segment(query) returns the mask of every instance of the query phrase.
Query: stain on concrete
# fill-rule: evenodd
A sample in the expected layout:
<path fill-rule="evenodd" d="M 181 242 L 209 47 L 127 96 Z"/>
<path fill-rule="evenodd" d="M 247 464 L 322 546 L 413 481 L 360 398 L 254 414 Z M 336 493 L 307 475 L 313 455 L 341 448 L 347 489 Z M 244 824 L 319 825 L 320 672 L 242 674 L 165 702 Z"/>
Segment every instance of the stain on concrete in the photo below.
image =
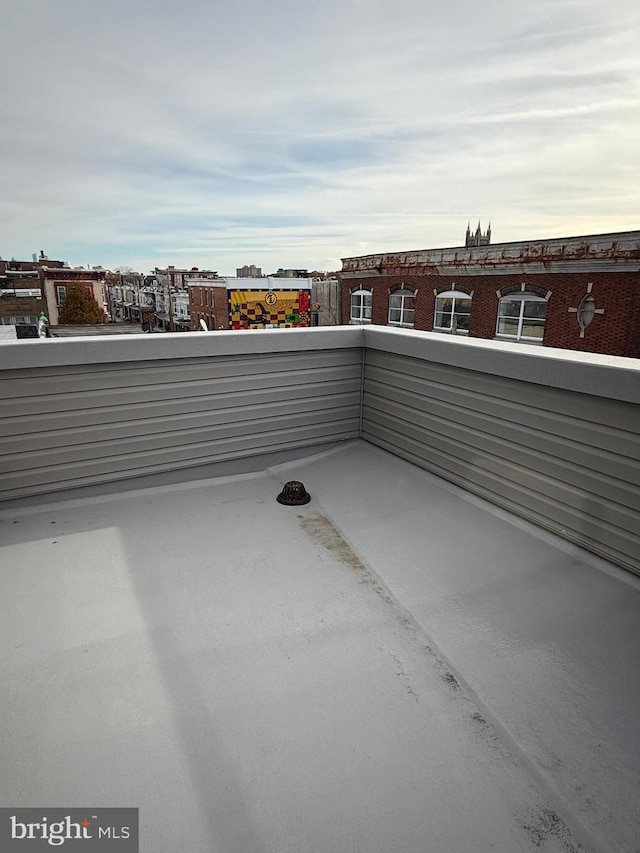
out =
<path fill-rule="evenodd" d="M 419 642 L 426 659 L 435 670 L 453 699 L 464 702 L 469 709 L 477 737 L 494 755 L 496 759 L 512 761 L 513 757 L 493 727 L 477 709 L 474 703 L 466 694 L 457 678 L 436 650 L 422 639 L 422 629 L 394 598 L 372 571 L 368 569 L 329 519 L 314 511 L 308 514 L 298 514 L 301 526 L 314 543 L 324 548 L 335 558 L 358 573 L 359 582 L 364 584 L 382 600 L 393 608 L 395 619 L 407 630 L 414 633 Z M 585 853 L 584 849 L 558 814 L 550 808 L 542 808 L 532 815 L 517 819 L 518 823 L 528 835 L 534 847 L 544 849 L 557 849 L 559 843 L 566 853 Z M 408 698 L 419 704 L 420 697 L 401 659 L 395 654 L 388 652 L 395 665 L 395 673 L 402 683 Z"/>
<path fill-rule="evenodd" d="M 440 676 L 443 681 L 453 690 L 459 690 L 460 686 L 458 681 L 455 676 L 450 672 L 448 671 Z"/>
<path fill-rule="evenodd" d="M 496 756 L 501 760 L 511 761 L 513 758 L 510 751 L 493 727 L 477 709 L 470 714 L 473 722 L 475 734 L 478 740 Z"/>
<path fill-rule="evenodd" d="M 535 847 L 545 847 L 550 840 L 554 839 L 560 842 L 565 853 L 579 853 L 585 849 L 575 838 L 561 817 L 554 810 L 547 808 L 543 808 L 532 817 L 520 821 L 521 825 L 529 836 Z"/>
<path fill-rule="evenodd" d="M 361 561 L 328 518 L 320 514 L 315 513 L 305 516 L 298 516 L 301 520 L 301 526 L 314 542 L 327 550 L 337 559 L 344 564 L 354 569 L 365 571 L 365 568 Z"/>

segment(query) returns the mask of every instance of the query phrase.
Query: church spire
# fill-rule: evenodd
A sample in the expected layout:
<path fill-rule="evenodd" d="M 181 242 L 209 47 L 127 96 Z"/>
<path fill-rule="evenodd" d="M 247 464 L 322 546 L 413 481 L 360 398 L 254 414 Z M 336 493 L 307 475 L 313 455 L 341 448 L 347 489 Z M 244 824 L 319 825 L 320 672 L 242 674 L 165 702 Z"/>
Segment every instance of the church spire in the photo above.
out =
<path fill-rule="evenodd" d="M 486 235 L 482 233 L 481 222 L 479 219 L 475 233 L 470 231 L 470 222 L 468 222 L 467 230 L 465 238 L 465 247 L 489 245 L 491 240 L 491 221 L 489 224 Z"/>

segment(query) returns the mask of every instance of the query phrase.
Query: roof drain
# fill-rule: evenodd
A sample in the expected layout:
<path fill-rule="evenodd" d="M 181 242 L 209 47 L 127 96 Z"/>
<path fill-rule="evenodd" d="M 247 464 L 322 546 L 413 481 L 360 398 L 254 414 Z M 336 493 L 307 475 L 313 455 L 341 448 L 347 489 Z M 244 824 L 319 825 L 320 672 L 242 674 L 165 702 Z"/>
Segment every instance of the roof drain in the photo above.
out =
<path fill-rule="evenodd" d="M 277 497 L 277 501 L 283 505 L 292 506 L 298 506 L 306 504 L 311 500 L 311 497 L 305 488 L 303 483 L 299 481 L 289 481 L 285 483 L 281 493 Z"/>

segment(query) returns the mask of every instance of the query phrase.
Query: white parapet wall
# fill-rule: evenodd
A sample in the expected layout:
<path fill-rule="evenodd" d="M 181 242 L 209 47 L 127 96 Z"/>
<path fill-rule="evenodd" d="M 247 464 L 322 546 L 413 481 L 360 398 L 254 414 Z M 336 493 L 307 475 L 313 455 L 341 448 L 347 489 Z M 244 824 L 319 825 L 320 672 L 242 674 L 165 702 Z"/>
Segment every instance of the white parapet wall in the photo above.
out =
<path fill-rule="evenodd" d="M 360 436 L 562 536 L 640 573 L 640 364 L 637 360 L 379 327 L 345 326 L 330 328 L 128 336 L 124 339 L 80 338 L 6 347 L 0 367 L 4 400 L 0 414 L 0 501 L 13 499 L 265 453 L 319 445 Z"/>
<path fill-rule="evenodd" d="M 39 347 L 7 347 L 0 371 L 4 396 L 0 423 L 0 495 L 3 500 L 207 464 L 247 456 L 321 444 L 358 436 L 361 398 L 362 353 L 360 329 L 345 335 L 329 334 L 319 329 L 264 332 L 229 332 L 129 336 L 125 339 L 87 338 L 43 341 Z"/>
<path fill-rule="evenodd" d="M 370 327 L 365 330 L 365 350 L 362 437 L 576 543 L 640 573 L 640 360 L 415 332 Z"/>

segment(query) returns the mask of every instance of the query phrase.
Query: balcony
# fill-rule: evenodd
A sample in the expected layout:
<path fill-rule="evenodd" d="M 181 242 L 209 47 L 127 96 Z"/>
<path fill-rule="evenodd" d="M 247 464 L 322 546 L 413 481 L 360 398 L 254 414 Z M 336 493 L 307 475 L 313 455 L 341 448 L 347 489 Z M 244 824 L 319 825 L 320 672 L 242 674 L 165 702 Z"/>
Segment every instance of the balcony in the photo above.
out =
<path fill-rule="evenodd" d="M 510 851 L 626 851 L 638 849 L 637 782 L 640 621 L 640 418 L 640 364 L 631 360 L 371 327 L 47 341 L 4 351 L 0 522 L 2 531 L 3 761 L 1 805 L 140 806 L 141 851 Z M 284 481 L 302 479 L 313 500 L 303 507 L 284 507 L 275 501 Z"/>

